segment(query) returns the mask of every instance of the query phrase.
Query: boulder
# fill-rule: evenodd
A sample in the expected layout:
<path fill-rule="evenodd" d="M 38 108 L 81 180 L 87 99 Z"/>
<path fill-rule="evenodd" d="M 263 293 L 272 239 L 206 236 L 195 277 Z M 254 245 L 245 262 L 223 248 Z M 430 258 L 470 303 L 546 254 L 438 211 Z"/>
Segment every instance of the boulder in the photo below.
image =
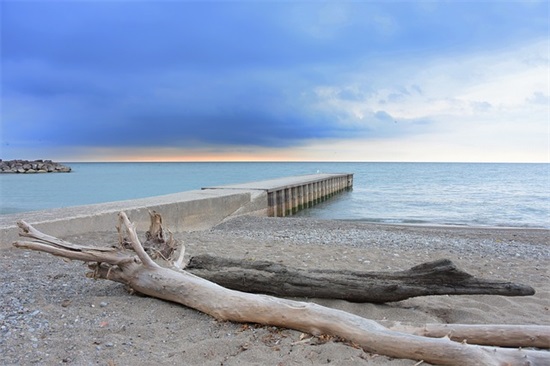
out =
<path fill-rule="evenodd" d="M 63 172 L 71 172 L 71 168 L 62 164 L 54 162 L 50 160 L 37 160 L 33 161 L 23 160 L 11 160 L 5 161 L 0 158 L 0 173 L 28 173 Z"/>

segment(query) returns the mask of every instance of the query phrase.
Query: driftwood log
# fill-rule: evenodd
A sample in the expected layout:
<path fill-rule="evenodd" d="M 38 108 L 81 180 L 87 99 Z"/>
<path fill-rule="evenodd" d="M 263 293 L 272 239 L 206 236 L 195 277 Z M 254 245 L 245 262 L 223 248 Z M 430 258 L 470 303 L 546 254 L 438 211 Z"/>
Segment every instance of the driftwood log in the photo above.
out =
<path fill-rule="evenodd" d="M 405 271 L 391 272 L 362 272 L 343 270 L 307 270 L 291 268 L 282 264 L 265 261 L 245 261 L 208 255 L 193 256 L 185 269 L 198 276 L 235 290 L 286 297 L 331 298 L 346 300 L 352 302 L 360 302 L 383 303 L 403 300 L 412 297 L 434 295 L 485 295 L 522 296 L 533 295 L 536 291 L 530 286 L 508 282 L 479 279 L 459 269 L 448 258 L 419 265 Z"/>
<path fill-rule="evenodd" d="M 452 261 L 445 259 L 419 265 L 405 271 L 391 272 L 366 272 L 339 270 L 315 269 L 303 270 L 268 261 L 249 261 L 205 255 L 192 256 L 185 268 L 186 271 L 231 289 L 253 293 L 260 293 L 284 297 L 321 298 L 341 299 L 352 302 L 361 302 L 382 303 L 398 301 L 413 297 L 435 295 L 481 295 L 526 296 L 532 295 L 536 292 L 532 287 L 520 284 L 476 278 L 457 268 Z M 150 211 L 150 229 L 145 233 L 146 239 L 143 246 L 152 259 L 171 260 L 178 246 L 170 232 L 168 239 L 163 228 L 161 215 L 154 211 Z M 131 249 L 130 241 L 124 236 L 124 232 L 118 227 L 120 245 Z M 180 269 L 184 251 L 180 252 L 179 264 Z"/>
<path fill-rule="evenodd" d="M 115 248 L 98 248 L 72 244 L 44 234 L 22 221 L 18 223 L 21 230 L 20 236 L 32 239 L 28 241 L 16 241 L 14 246 L 48 253 L 70 259 L 86 261 L 93 271 L 87 275 L 99 279 L 106 279 L 122 283 L 143 294 L 179 303 L 206 313 L 220 320 L 266 324 L 294 329 L 314 335 L 330 334 L 346 339 L 368 351 L 397 358 L 404 358 L 445 365 L 550 365 L 550 351 L 498 348 L 455 342 L 448 337 L 434 338 L 389 329 L 379 323 L 342 311 L 313 304 L 231 290 L 182 270 L 160 266 L 146 253 L 138 238 L 135 227 L 123 212 L 120 218 L 122 225 L 126 227 L 133 251 L 122 246 Z M 550 326 L 528 327 L 532 333 L 527 338 L 542 339 L 545 345 L 550 345 Z M 490 342 L 492 334 L 470 330 Z M 521 326 L 514 326 L 510 335 L 527 328 Z M 181 262 L 181 254 L 176 264 Z"/>

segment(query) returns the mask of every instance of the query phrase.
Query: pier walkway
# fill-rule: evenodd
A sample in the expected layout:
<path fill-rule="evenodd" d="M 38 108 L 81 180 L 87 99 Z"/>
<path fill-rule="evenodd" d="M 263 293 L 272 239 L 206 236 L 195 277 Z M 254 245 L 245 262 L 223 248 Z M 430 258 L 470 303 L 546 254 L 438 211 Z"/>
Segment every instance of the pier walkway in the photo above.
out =
<path fill-rule="evenodd" d="M 237 184 L 203 188 L 203 189 L 246 190 L 261 190 L 267 192 L 267 216 L 289 216 L 301 210 L 312 206 L 327 199 L 340 192 L 351 189 L 353 185 L 353 174 L 346 173 L 344 174 L 317 174 L 287 177 L 269 180 Z"/>

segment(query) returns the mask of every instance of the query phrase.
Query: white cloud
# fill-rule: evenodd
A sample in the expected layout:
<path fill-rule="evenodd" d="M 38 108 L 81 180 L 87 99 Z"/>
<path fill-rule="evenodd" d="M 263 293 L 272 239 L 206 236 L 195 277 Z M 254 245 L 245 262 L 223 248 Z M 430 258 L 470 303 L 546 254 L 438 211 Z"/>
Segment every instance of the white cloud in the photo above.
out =
<path fill-rule="evenodd" d="M 378 135 L 374 132 L 372 138 L 358 142 L 356 149 L 364 150 L 366 156 L 394 156 L 399 160 L 416 160 L 487 161 L 548 161 L 549 141 L 549 62 L 547 54 L 550 47 L 548 40 L 532 42 L 522 47 L 430 60 L 415 63 L 405 60 L 400 64 L 394 61 L 386 65 L 386 70 L 397 70 L 393 72 L 380 73 L 372 65 L 356 73 L 351 82 L 317 88 L 318 108 L 344 117 L 339 122 L 348 125 L 362 125 L 371 129 L 391 133 Z M 392 118 L 404 129 L 389 129 Z M 373 117 L 382 112 L 391 117 L 381 120 Z M 356 98 L 341 98 L 343 94 L 351 91 Z M 374 86 L 374 92 L 364 93 L 358 92 Z M 356 145 L 347 143 L 345 151 Z M 425 121 L 421 129 L 418 125 L 418 121 Z M 379 151 L 372 150 L 374 145 Z"/>

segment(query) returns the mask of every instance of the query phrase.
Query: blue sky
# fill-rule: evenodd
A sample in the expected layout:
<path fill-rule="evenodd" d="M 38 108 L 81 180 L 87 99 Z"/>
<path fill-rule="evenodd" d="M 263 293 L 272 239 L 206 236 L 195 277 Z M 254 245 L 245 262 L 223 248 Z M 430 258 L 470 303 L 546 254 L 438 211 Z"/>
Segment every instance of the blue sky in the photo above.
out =
<path fill-rule="evenodd" d="M 549 5 L 547 1 L 310 1 L 306 2 L 260 1 L 46 1 L 4 0 L 1 4 L 1 60 L 2 64 L 1 159 L 51 159 L 64 161 L 191 160 L 470 161 L 549 162 Z"/>

